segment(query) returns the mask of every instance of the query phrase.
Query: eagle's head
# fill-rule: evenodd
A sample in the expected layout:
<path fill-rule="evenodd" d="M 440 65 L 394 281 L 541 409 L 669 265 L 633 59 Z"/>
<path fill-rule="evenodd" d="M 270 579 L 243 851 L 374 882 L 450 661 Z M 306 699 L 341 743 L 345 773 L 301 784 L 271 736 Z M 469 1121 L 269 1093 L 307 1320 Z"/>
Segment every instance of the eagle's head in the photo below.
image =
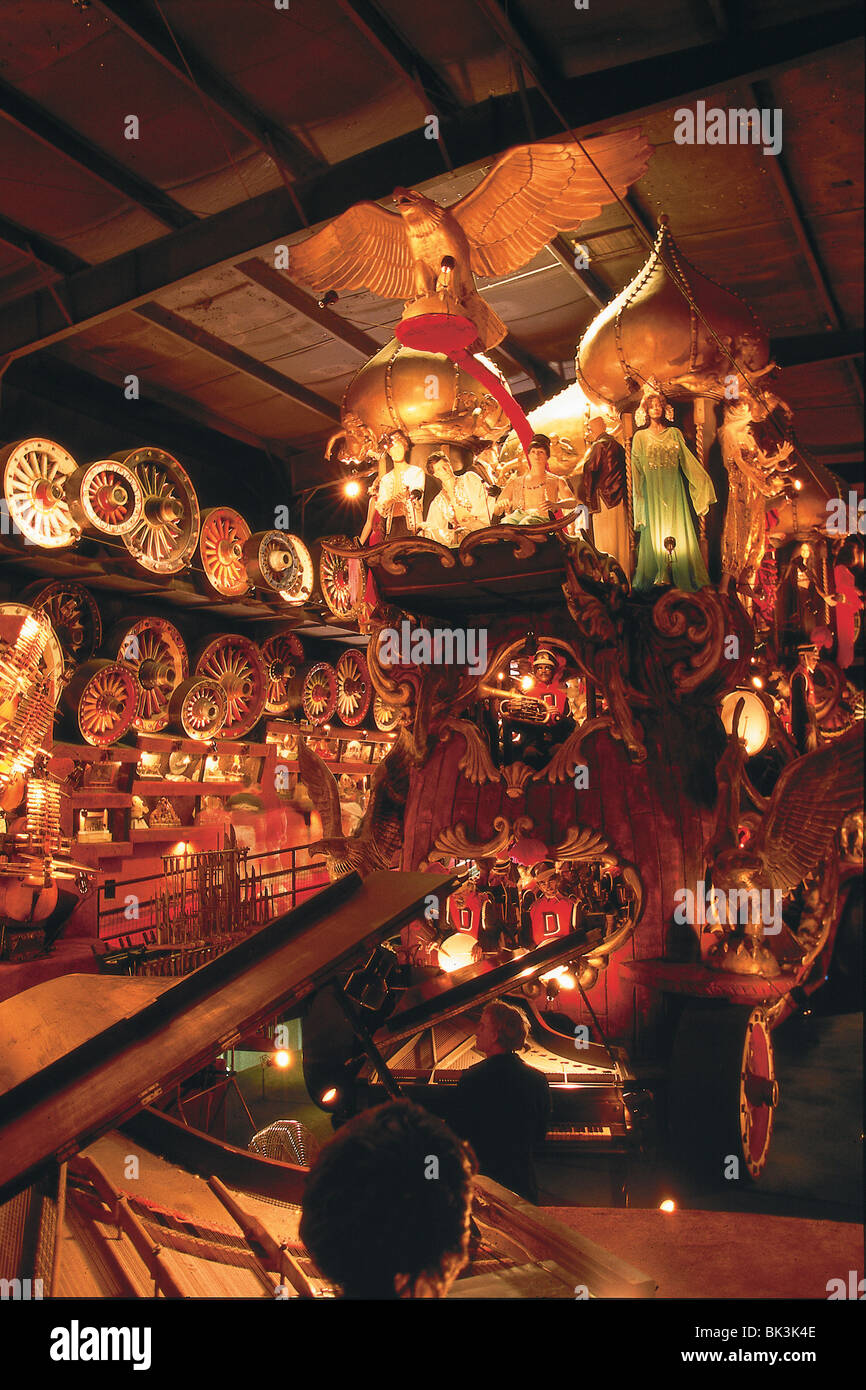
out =
<path fill-rule="evenodd" d="M 400 215 L 411 224 L 423 220 L 432 220 L 438 222 L 443 215 L 444 210 L 432 200 L 414 190 L 398 187 L 393 192 L 393 197 Z"/>

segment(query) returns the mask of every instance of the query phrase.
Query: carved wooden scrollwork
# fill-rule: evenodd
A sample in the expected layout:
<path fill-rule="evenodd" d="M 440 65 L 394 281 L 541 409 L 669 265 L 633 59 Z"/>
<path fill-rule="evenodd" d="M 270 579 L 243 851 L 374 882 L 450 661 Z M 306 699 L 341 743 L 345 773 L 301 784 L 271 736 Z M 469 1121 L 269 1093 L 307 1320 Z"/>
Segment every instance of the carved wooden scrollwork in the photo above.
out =
<path fill-rule="evenodd" d="M 468 839 L 465 822 L 460 822 L 454 827 L 440 832 L 435 841 L 430 857 L 450 857 L 477 860 L 485 858 L 501 858 L 516 839 L 533 829 L 532 818 L 521 816 L 513 823 L 500 816 L 493 821 L 497 834 L 486 842 L 473 842 Z"/>
<path fill-rule="evenodd" d="M 706 588 L 693 593 L 670 589 L 656 601 L 652 613 L 652 626 L 659 637 L 653 645 L 659 644 L 674 692 L 680 696 L 703 688 L 723 691 L 734 688 L 745 675 L 752 648 L 752 630 L 748 618 L 738 603 L 712 589 Z M 736 647 L 731 644 L 730 638 L 736 638 Z"/>
<path fill-rule="evenodd" d="M 571 781 L 580 762 L 580 752 L 584 740 L 601 729 L 613 730 L 613 720 L 607 716 L 601 716 L 586 722 L 575 729 L 563 743 L 555 747 L 551 758 L 545 768 L 533 774 L 535 780 L 545 779 L 552 784 L 559 782 Z"/>
<path fill-rule="evenodd" d="M 493 763 L 487 741 L 477 727 L 469 721 L 457 718 L 449 718 L 442 721 L 439 727 L 440 737 L 444 739 L 454 734 L 460 735 L 465 739 L 466 749 L 457 766 L 468 781 L 475 785 L 499 780 L 500 771 Z"/>

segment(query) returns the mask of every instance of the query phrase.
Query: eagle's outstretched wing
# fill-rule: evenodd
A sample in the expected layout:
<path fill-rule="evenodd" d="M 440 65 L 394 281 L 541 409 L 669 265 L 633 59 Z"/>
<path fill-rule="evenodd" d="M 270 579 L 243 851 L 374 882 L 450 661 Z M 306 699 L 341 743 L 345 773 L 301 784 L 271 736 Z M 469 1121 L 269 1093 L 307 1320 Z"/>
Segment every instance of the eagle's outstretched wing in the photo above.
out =
<path fill-rule="evenodd" d="M 653 149 L 636 128 L 581 142 L 616 193 L 609 188 L 574 142 L 518 145 L 501 157 L 478 186 L 448 210 L 461 224 L 470 244 L 472 271 L 485 276 L 509 274 L 529 262 L 542 246 L 560 231 L 574 230 L 624 193 L 645 172 Z"/>
<path fill-rule="evenodd" d="M 364 201 L 356 204 L 303 242 L 291 247 L 289 259 L 289 270 L 292 277 L 320 292 L 332 289 L 339 292 L 365 288 L 385 298 L 408 299 L 414 292 L 413 263 L 403 221 L 399 214 L 389 212 L 375 203 Z"/>
<path fill-rule="evenodd" d="M 337 784 L 333 774 L 321 757 L 308 747 L 304 739 L 300 738 L 298 744 L 299 775 L 321 820 L 324 839 L 342 836 L 342 817 Z"/>
<path fill-rule="evenodd" d="M 785 769 L 775 786 L 768 810 L 751 848 L 762 857 L 770 883 L 784 893 L 790 891 L 827 856 L 846 814 L 862 807 L 864 798 L 863 773 L 864 725 L 859 721 L 840 739 L 831 745 L 797 759 Z"/>

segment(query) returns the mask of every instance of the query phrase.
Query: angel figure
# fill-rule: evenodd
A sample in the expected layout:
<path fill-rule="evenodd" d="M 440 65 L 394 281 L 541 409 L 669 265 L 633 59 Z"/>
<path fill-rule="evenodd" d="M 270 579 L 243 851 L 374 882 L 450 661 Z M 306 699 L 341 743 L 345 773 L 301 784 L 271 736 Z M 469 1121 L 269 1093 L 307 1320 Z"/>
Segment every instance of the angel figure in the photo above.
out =
<path fill-rule="evenodd" d="M 635 414 L 635 422 L 639 427 L 632 442 L 633 510 L 635 527 L 640 532 L 638 562 L 633 584 L 634 590 L 649 590 L 655 585 L 672 584 L 681 590 L 694 591 L 709 584 L 709 579 L 689 511 L 686 487 L 698 516 L 705 514 L 716 497 L 711 479 L 687 445 L 679 428 L 664 423 L 665 416 L 672 421 L 673 411 L 653 380 L 645 384 L 640 405 Z"/>
<path fill-rule="evenodd" d="M 416 191 L 398 187 L 392 194 L 398 211 L 393 213 L 374 202 L 359 202 L 290 251 L 290 274 L 320 293 L 367 289 L 373 293 L 407 302 L 439 295 L 453 312 L 455 305 L 476 325 L 481 347 L 493 348 L 506 336 L 506 325 L 476 292 L 474 276 L 506 276 L 524 265 L 560 231 L 575 229 L 625 192 L 645 172 L 652 150 L 636 128 L 588 140 L 582 145 L 577 142 L 521 145 L 502 155 L 474 190 L 446 209 Z"/>

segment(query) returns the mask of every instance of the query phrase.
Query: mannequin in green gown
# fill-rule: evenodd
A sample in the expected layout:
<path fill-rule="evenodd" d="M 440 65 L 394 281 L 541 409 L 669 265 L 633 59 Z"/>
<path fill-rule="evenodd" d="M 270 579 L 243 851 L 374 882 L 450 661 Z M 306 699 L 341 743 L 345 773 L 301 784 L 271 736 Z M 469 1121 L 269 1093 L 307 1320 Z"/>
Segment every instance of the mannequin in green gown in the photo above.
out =
<path fill-rule="evenodd" d="M 638 562 L 633 581 L 634 590 L 648 590 L 657 584 L 671 584 L 683 590 L 694 591 L 710 583 L 690 513 L 686 493 L 687 483 L 696 513 L 702 516 L 717 499 L 711 479 L 687 446 L 680 430 L 664 422 L 665 402 L 662 396 L 645 391 L 641 404 L 650 418 L 647 428 L 638 430 L 633 437 L 631 455 L 634 523 L 639 532 Z M 675 547 L 669 554 L 663 542 L 673 536 Z"/>

